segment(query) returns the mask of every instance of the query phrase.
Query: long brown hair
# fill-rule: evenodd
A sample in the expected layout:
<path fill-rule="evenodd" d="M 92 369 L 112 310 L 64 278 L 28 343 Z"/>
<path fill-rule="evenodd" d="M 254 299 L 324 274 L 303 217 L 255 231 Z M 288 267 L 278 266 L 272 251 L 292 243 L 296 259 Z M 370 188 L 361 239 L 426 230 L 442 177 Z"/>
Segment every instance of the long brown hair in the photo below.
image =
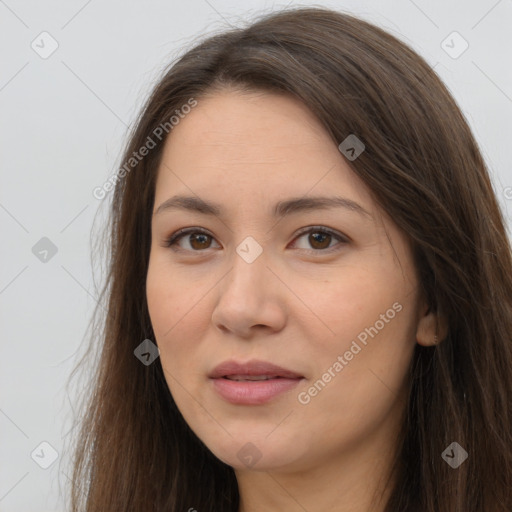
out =
<path fill-rule="evenodd" d="M 237 512 L 240 501 L 234 470 L 216 458 L 186 424 L 170 394 L 159 359 L 146 367 L 134 355 L 134 350 L 144 339 L 154 339 L 145 296 L 156 175 L 166 137 L 155 137 L 157 128 L 168 121 L 182 106 L 223 88 L 280 92 L 301 99 L 321 121 L 337 146 L 351 133 L 365 143 L 365 151 L 349 165 L 413 245 L 423 291 L 431 307 L 447 320 L 448 335 L 435 347 L 416 346 L 410 369 L 411 385 L 395 468 L 396 480 L 386 512 L 511 512 L 512 506 L 512 262 L 508 238 L 485 163 L 463 114 L 437 75 L 421 57 L 396 38 L 381 29 L 351 15 L 320 8 L 298 8 L 266 15 L 244 29 L 234 29 L 206 38 L 166 69 L 144 106 L 128 139 L 122 162 L 126 162 L 152 138 L 155 147 L 117 177 L 110 207 L 108 271 L 100 299 L 106 298 L 107 314 L 93 334 L 100 350 L 95 373 L 80 416 L 71 490 L 72 511 L 162 511 Z M 443 460 L 442 452 L 455 441 L 467 451 L 468 459 L 455 470 Z"/>

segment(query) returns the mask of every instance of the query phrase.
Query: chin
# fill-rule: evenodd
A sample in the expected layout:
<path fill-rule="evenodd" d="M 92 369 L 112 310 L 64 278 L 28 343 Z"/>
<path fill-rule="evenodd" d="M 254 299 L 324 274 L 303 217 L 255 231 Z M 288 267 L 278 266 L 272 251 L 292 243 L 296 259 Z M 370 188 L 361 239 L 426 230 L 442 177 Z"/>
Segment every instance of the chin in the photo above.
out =
<path fill-rule="evenodd" d="M 244 471 L 261 471 L 274 470 L 294 465 L 303 454 L 298 452 L 296 443 L 285 443 L 277 438 L 273 440 L 268 437 L 268 430 L 264 434 L 247 436 L 243 435 L 230 437 L 226 436 L 222 443 L 205 443 L 212 453 L 221 461 L 237 470 Z"/>

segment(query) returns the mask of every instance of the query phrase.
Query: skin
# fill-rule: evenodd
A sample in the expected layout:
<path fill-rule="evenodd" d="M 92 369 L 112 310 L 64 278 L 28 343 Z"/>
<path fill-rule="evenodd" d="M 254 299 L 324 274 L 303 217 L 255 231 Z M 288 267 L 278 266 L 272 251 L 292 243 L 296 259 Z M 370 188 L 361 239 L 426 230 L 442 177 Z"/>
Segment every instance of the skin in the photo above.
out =
<path fill-rule="evenodd" d="M 418 277 L 406 238 L 382 211 L 315 116 L 295 98 L 271 93 L 225 90 L 200 99 L 197 106 L 174 127 L 166 142 L 156 185 L 154 209 L 175 194 L 192 195 L 221 204 L 226 211 L 219 217 L 175 209 L 153 214 L 152 240 L 146 290 L 150 315 L 168 386 L 178 407 L 190 427 L 218 458 L 233 467 L 239 484 L 241 500 L 240 512 L 270 511 L 383 511 L 383 502 L 370 502 L 382 490 L 386 499 L 390 486 L 385 483 L 405 402 L 406 377 L 415 344 L 433 345 L 437 319 L 418 293 Z M 261 405 L 233 405 L 214 392 L 208 373 L 218 364 L 231 358 L 244 362 L 254 358 L 270 361 L 304 376 L 299 386 Z M 283 198 L 339 195 L 357 202 L 373 216 L 369 218 L 344 208 L 305 211 L 275 220 L 269 212 Z M 377 321 L 395 302 L 403 307 L 366 344 L 339 372 L 333 371 L 333 364 L 348 351 L 358 335 Z M 203 228 L 211 235 L 197 241 L 189 232 L 172 247 L 165 247 L 165 239 L 180 228 Z M 264 251 L 250 264 L 235 250 L 250 235 Z M 306 405 L 298 400 L 298 394 L 311 388 L 331 367 L 331 379 Z M 341 234 L 317 242 L 308 234 L 297 234 L 306 226 L 323 226 Z M 236 455 L 250 441 L 261 458 L 251 467 Z M 444 335 L 438 326 L 439 340 Z"/>

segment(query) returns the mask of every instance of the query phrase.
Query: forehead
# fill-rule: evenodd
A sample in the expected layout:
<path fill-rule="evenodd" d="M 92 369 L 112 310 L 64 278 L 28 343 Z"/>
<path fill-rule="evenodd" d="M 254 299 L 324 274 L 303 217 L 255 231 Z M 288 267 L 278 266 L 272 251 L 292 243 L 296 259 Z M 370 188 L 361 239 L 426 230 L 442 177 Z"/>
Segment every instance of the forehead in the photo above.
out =
<path fill-rule="evenodd" d="M 300 100 L 290 95 L 270 92 L 242 91 L 230 89 L 210 93 L 197 100 L 197 106 L 181 119 L 179 126 L 180 130 L 173 129 L 169 138 L 173 137 L 179 132 L 179 139 L 201 136 L 205 142 L 209 141 L 216 142 L 220 139 L 225 142 L 240 143 L 239 135 L 250 135 L 252 144 L 268 144 L 272 134 L 279 133 L 279 139 L 273 141 L 274 145 L 280 141 L 285 141 L 290 144 L 294 143 L 308 142 L 312 139 L 321 139 L 325 137 L 326 133 L 323 126 L 310 109 Z"/>
<path fill-rule="evenodd" d="M 207 190 L 209 196 L 214 191 L 228 192 L 236 187 L 238 198 L 245 192 L 249 196 L 303 196 L 307 194 L 324 195 L 334 188 L 339 193 L 370 205 L 372 201 L 367 189 L 352 170 L 323 126 L 310 110 L 301 101 L 286 95 L 262 92 L 242 93 L 234 91 L 223 91 L 198 100 L 198 105 L 173 128 L 166 141 L 158 173 L 156 196 L 163 199 L 170 191 L 188 195 L 192 192 L 201 195 Z"/>

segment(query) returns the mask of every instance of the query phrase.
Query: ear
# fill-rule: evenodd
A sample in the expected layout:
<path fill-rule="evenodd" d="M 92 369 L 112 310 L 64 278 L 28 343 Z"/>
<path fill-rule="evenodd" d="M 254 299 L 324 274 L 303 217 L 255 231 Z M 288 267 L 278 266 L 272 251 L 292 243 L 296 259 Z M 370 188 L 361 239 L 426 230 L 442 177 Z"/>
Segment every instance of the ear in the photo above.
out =
<path fill-rule="evenodd" d="M 446 338 L 448 331 L 448 324 L 445 317 L 438 311 L 433 311 L 429 305 L 424 303 L 420 311 L 420 315 L 418 322 L 416 336 L 417 343 L 423 346 L 433 346 L 439 344 Z"/>

